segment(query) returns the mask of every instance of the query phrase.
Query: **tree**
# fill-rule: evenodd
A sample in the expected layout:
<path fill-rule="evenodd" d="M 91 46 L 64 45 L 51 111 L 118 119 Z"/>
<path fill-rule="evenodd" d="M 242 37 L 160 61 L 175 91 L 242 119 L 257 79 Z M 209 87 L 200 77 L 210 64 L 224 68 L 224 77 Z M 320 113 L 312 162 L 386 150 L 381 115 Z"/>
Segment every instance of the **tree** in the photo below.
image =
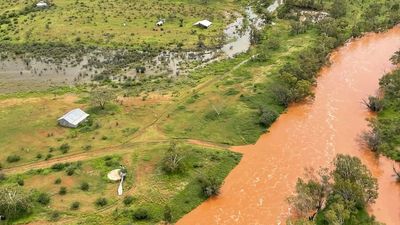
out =
<path fill-rule="evenodd" d="M 93 90 L 92 90 L 90 94 L 90 97 L 92 104 L 99 107 L 103 110 L 105 109 L 106 104 L 116 99 L 116 95 L 109 89 L 103 88 L 98 88 Z"/>
<path fill-rule="evenodd" d="M 17 218 L 24 215 L 29 213 L 32 208 L 32 200 L 31 195 L 23 191 L 23 189 L 19 187 L 9 186 L 0 186 L 0 215 L 4 215 L 7 218 L 12 219 Z"/>
<path fill-rule="evenodd" d="M 310 216 L 309 219 L 313 220 L 315 216 L 324 206 L 331 188 L 331 184 L 329 182 L 330 179 L 329 170 L 325 168 L 323 168 L 318 171 L 317 175 L 312 169 L 308 170 L 306 175 L 309 179 L 305 182 L 303 179 L 299 178 L 296 184 L 296 194 L 288 198 L 289 202 L 293 208 L 299 215 L 303 217 Z"/>
<path fill-rule="evenodd" d="M 332 173 L 335 183 L 335 187 L 333 188 L 333 192 L 341 196 L 346 202 L 353 202 L 359 204 L 363 207 L 367 204 L 373 203 L 378 196 L 378 186 L 376 178 L 373 177 L 367 167 L 361 163 L 359 158 L 340 154 L 335 158 L 334 163 L 335 169 Z"/>
<path fill-rule="evenodd" d="M 173 173 L 180 172 L 182 171 L 184 166 L 183 161 L 184 157 L 182 153 L 177 149 L 177 146 L 175 142 L 171 142 L 170 146 L 165 155 L 162 161 L 162 169 L 167 173 Z"/>
<path fill-rule="evenodd" d="M 327 209 L 325 213 L 324 213 L 326 221 L 327 221 L 329 225 L 344 225 L 346 220 L 348 220 L 350 217 L 350 212 L 343 204 L 337 203 L 333 203 L 335 204 L 330 205 L 329 209 Z"/>
<path fill-rule="evenodd" d="M 392 63 L 393 64 L 395 65 L 400 64 L 400 50 L 396 51 L 395 53 L 390 59 Z"/>

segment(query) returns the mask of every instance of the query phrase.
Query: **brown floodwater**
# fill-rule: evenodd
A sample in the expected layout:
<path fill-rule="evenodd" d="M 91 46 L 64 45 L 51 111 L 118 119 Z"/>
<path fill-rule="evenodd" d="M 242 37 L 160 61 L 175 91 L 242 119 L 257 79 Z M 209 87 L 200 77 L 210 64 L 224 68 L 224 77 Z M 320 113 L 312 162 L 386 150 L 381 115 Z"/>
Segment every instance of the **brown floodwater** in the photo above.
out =
<path fill-rule="evenodd" d="M 269 132 L 261 136 L 255 145 L 233 147 L 232 150 L 244 153 L 243 158 L 239 165 L 227 176 L 219 197 L 207 201 L 182 218 L 177 224 L 184 225 L 202 224 L 206 225 L 217 224 L 240 224 L 253 225 L 260 224 L 265 225 L 284 224 L 291 211 L 285 199 L 293 192 L 297 177 L 304 175 L 304 168 L 311 167 L 329 166 L 336 154 L 341 153 L 357 156 L 365 163 L 379 182 L 379 197 L 370 210 L 380 221 L 390 225 L 400 224 L 400 185 L 396 184 L 392 168 L 394 162 L 384 157 L 377 158 L 370 152 L 362 148 L 357 140 L 360 133 L 368 128 L 366 118 L 371 116 L 361 102 L 370 95 L 376 94 L 380 77 L 394 68 L 389 59 L 400 46 L 400 27 L 396 27 L 387 32 L 378 34 L 369 34 L 362 38 L 354 40 L 334 52 L 331 57 L 332 64 L 322 69 L 315 92 L 315 100 L 310 103 L 291 106 L 272 126 Z"/>

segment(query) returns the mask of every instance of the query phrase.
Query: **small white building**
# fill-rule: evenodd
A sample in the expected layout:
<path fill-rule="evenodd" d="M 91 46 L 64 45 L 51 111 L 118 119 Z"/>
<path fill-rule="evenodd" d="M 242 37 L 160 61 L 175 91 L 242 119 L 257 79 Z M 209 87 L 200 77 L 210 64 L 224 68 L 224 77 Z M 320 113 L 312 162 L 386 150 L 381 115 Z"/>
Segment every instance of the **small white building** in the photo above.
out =
<path fill-rule="evenodd" d="M 41 1 L 37 3 L 36 6 L 38 8 L 47 8 L 48 6 L 48 4 L 46 2 L 42 1 Z"/>
<path fill-rule="evenodd" d="M 199 21 L 193 24 L 196 26 L 202 27 L 205 28 L 209 28 L 212 24 L 213 23 L 207 20 L 203 20 Z"/>
<path fill-rule="evenodd" d="M 74 128 L 78 127 L 78 125 L 86 120 L 89 115 L 80 109 L 78 108 L 79 109 L 75 109 L 67 113 L 58 119 L 59 126 L 60 125 L 65 127 Z"/>

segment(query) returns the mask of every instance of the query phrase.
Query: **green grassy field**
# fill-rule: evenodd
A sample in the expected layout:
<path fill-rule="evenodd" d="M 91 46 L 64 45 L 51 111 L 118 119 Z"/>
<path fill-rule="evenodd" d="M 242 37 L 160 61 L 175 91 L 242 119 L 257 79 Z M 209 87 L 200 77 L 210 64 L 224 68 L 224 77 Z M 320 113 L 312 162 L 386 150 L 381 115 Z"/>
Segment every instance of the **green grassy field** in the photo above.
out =
<path fill-rule="evenodd" d="M 213 149 L 183 144 L 178 144 L 178 148 L 184 153 L 184 172 L 170 175 L 161 170 L 160 163 L 166 151 L 169 147 L 169 143 L 162 144 L 144 145 L 139 148 L 132 148 L 130 153 L 111 155 L 91 160 L 80 162 L 73 175 L 68 176 L 65 169 L 58 170 L 52 167 L 44 169 L 30 171 L 22 174 L 10 176 L 2 181 L 2 185 L 11 184 L 16 184 L 18 180 L 24 180 L 24 188 L 28 190 L 34 189 L 36 193 L 48 192 L 51 197 L 49 208 L 43 208 L 28 216 L 15 221 L 16 224 L 31 221 L 47 221 L 54 210 L 61 213 L 60 221 L 70 221 L 67 223 L 100 224 L 122 224 L 135 221 L 130 214 L 139 208 L 147 210 L 149 218 L 138 223 L 143 224 L 155 224 L 163 220 L 164 207 L 168 204 L 171 208 L 173 220 L 176 220 L 204 201 L 197 177 L 204 175 L 212 175 L 222 180 L 240 159 L 240 155 L 226 150 Z M 124 184 L 125 192 L 123 197 L 118 197 L 116 191 L 119 182 L 108 181 L 106 174 L 113 169 L 119 168 L 120 163 L 126 167 L 128 174 Z M 106 212 L 111 212 L 115 210 L 119 210 L 129 216 L 100 216 Z M 103 207 L 98 207 L 94 203 L 99 197 L 106 197 L 108 204 Z M 132 203 L 127 205 L 123 204 L 124 196 L 133 196 Z M 75 201 L 80 202 L 79 210 L 70 210 L 70 205 Z M 80 188 L 81 182 L 88 182 L 89 190 L 85 191 Z M 60 187 L 67 187 L 67 192 L 64 196 L 58 193 Z M 57 178 L 61 179 L 60 183 L 55 183 Z"/>
<path fill-rule="evenodd" d="M 16 43 L 32 43 L 57 42 L 73 44 L 77 42 L 94 45 L 119 47 L 124 46 L 142 46 L 149 45 L 153 47 L 174 48 L 178 45 L 188 48 L 193 48 L 197 44 L 199 34 L 207 38 L 205 42 L 210 46 L 218 45 L 224 28 L 233 18 L 231 13 L 240 9 L 236 1 L 230 0 L 218 1 L 214 0 L 205 2 L 200 0 L 191 1 L 183 0 L 148 0 L 126 1 L 121 0 L 113 1 L 90 1 L 56 0 L 50 1 L 52 5 L 47 9 L 30 11 L 24 9 L 31 8 L 36 1 L 18 1 L 0 0 L 0 18 L 4 18 L 0 26 L 0 40 Z M 214 23 L 210 29 L 198 29 L 192 24 L 203 19 L 210 19 Z M 158 19 L 165 19 L 165 24 L 162 28 L 156 26 Z"/>

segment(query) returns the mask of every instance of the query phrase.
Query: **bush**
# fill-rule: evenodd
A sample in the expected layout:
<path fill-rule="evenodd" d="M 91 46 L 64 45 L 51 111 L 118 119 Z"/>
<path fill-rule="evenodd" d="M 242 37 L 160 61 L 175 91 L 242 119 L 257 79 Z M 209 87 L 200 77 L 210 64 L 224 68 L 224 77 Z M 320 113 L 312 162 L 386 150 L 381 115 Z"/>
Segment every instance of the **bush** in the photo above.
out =
<path fill-rule="evenodd" d="M 70 145 L 67 143 L 63 143 L 59 148 L 60 151 L 64 154 L 68 152 L 70 148 Z"/>
<path fill-rule="evenodd" d="M 66 166 L 66 164 L 62 163 L 57 163 L 51 166 L 51 168 L 52 170 L 57 171 L 62 171 Z"/>
<path fill-rule="evenodd" d="M 73 210 L 78 210 L 80 207 L 80 202 L 76 201 L 72 203 L 71 204 L 70 209 Z"/>
<path fill-rule="evenodd" d="M 56 211 L 55 211 L 51 212 L 51 213 L 49 217 L 49 220 L 52 221 L 58 221 L 60 218 L 61 217 L 60 212 Z"/>
<path fill-rule="evenodd" d="M 88 182 L 82 182 L 80 186 L 80 189 L 83 191 L 88 191 L 90 186 L 89 186 Z"/>
<path fill-rule="evenodd" d="M 31 195 L 25 192 L 21 187 L 15 186 L 8 186 L 2 185 L 4 186 L 0 186 L 0 214 L 4 215 L 5 217 L 10 219 L 19 218 L 31 212 L 32 206 L 32 202 Z"/>
<path fill-rule="evenodd" d="M 41 204 L 42 205 L 47 205 L 49 204 L 51 199 L 49 195 L 50 194 L 44 193 L 40 193 L 37 198 L 37 202 Z"/>
<path fill-rule="evenodd" d="M 222 182 L 216 178 L 211 176 L 203 176 L 198 178 L 198 181 L 201 187 L 202 193 L 203 196 L 207 198 L 209 197 L 216 196 L 220 193 L 220 188 L 222 184 Z"/>
<path fill-rule="evenodd" d="M 95 205 L 99 207 L 102 207 L 107 205 L 108 203 L 107 199 L 105 198 L 99 198 L 95 201 Z"/>
<path fill-rule="evenodd" d="M 8 156 L 6 160 L 8 161 L 6 162 L 12 163 L 17 162 L 21 160 L 21 157 L 17 155 L 12 155 Z"/>
<path fill-rule="evenodd" d="M 37 159 L 41 159 L 43 157 L 41 153 L 38 153 L 36 156 Z"/>
<path fill-rule="evenodd" d="M 2 181 L 6 179 L 6 175 L 4 173 L 0 172 L 0 181 Z"/>
<path fill-rule="evenodd" d="M 57 178 L 54 183 L 56 184 L 60 184 L 62 180 L 60 179 L 62 178 Z"/>
<path fill-rule="evenodd" d="M 369 96 L 368 99 L 368 101 L 363 100 L 364 105 L 367 106 L 370 111 L 374 112 L 378 112 L 382 110 L 383 109 L 383 105 L 381 99 L 377 98 L 379 97 Z"/>
<path fill-rule="evenodd" d="M 144 209 L 140 208 L 136 210 L 133 214 L 134 219 L 139 220 L 144 220 L 149 219 L 149 217 L 148 213 L 146 209 Z"/>
<path fill-rule="evenodd" d="M 59 195 L 65 195 L 67 192 L 67 188 L 65 187 L 60 187 L 59 192 L 58 191 Z"/>
<path fill-rule="evenodd" d="M 24 186 L 24 180 L 21 178 L 17 178 L 17 184 L 20 186 Z"/>
<path fill-rule="evenodd" d="M 274 111 L 267 109 L 261 109 L 260 112 L 260 117 L 259 122 L 261 125 L 265 127 L 269 127 L 278 117 L 278 113 Z"/>
<path fill-rule="evenodd" d="M 127 195 L 129 196 L 125 196 L 123 201 L 124 205 L 128 206 L 129 205 L 135 200 L 133 196 Z"/>
<path fill-rule="evenodd" d="M 72 176 L 75 172 L 75 169 L 77 169 L 73 166 L 69 166 L 68 168 L 67 166 L 66 172 L 68 176 Z"/>

